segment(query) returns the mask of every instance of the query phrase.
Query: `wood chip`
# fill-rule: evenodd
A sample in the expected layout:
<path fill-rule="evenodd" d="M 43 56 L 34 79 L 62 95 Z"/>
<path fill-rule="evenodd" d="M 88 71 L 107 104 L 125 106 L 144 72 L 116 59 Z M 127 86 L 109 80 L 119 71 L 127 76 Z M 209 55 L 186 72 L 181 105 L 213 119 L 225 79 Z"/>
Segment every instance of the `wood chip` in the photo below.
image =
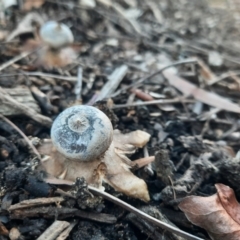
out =
<path fill-rule="evenodd" d="M 28 200 L 25 200 L 21 202 L 10 206 L 11 207 L 7 210 L 11 211 L 24 208 L 28 208 L 38 206 L 49 205 L 47 204 L 57 203 L 65 201 L 65 199 L 61 197 L 54 197 L 50 198 L 40 198 Z"/>
<path fill-rule="evenodd" d="M 36 239 L 38 240 L 54 240 L 67 228 L 70 224 L 69 222 L 63 221 L 57 221 L 59 220 L 55 221 L 49 228 L 47 228 L 41 236 Z"/>
<path fill-rule="evenodd" d="M 113 73 L 109 76 L 109 80 L 104 86 L 98 96 L 96 101 L 101 100 L 108 97 L 109 96 L 113 93 L 115 92 L 115 91 L 118 87 L 120 83 L 125 76 L 128 70 L 128 66 L 127 65 L 123 65 L 116 69 L 115 69 Z"/>

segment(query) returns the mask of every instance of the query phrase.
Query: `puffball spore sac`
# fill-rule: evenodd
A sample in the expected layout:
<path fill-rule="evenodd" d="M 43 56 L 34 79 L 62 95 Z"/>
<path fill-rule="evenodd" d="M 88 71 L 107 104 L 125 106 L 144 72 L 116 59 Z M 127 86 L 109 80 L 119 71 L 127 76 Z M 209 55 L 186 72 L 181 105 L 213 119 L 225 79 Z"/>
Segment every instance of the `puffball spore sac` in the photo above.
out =
<path fill-rule="evenodd" d="M 72 43 L 74 39 L 72 32 L 68 26 L 62 23 L 59 23 L 55 21 L 49 21 L 47 22 L 41 26 L 40 31 L 39 33 L 42 40 L 49 46 L 54 49 L 58 49 L 68 45 Z"/>
<path fill-rule="evenodd" d="M 68 108 L 61 113 L 56 119 L 52 125 L 51 134 L 52 141 L 57 150 L 61 153 L 66 157 L 78 161 L 89 161 L 94 160 L 102 155 L 109 147 L 112 141 L 113 137 L 113 128 L 111 123 L 108 117 L 101 111 L 94 107 L 81 105 L 79 106 L 75 106 Z"/>

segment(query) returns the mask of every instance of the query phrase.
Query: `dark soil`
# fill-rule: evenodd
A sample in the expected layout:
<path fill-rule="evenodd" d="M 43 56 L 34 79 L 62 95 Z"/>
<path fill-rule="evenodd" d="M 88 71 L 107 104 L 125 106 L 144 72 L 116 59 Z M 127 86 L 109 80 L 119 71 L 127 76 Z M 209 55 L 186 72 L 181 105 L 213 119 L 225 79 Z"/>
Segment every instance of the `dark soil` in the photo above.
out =
<path fill-rule="evenodd" d="M 115 127 L 125 133 L 135 130 L 144 130 L 152 136 L 147 146 L 148 154 L 157 157 L 152 165 L 153 175 L 144 169 L 136 170 L 135 174 L 147 182 L 151 200 L 148 204 L 116 192 L 106 184 L 106 191 L 139 209 L 161 220 L 162 213 L 166 222 L 170 221 L 182 230 L 207 240 L 208 234 L 202 229 L 191 224 L 177 206 L 181 199 L 190 195 L 208 196 L 216 193 L 214 183 L 223 183 L 233 188 L 238 199 L 240 199 L 239 178 L 239 159 L 234 159 L 240 147 L 240 135 L 239 114 L 224 110 L 212 112 L 214 105 L 202 103 L 190 95 L 187 99 L 193 102 L 180 101 L 176 103 L 144 105 L 145 101 L 163 99 L 174 99 L 184 95 L 170 83 L 161 72 L 152 77 L 146 77 L 166 66 L 171 66 L 168 71 L 173 72 L 202 89 L 212 92 L 239 105 L 240 101 L 239 56 L 239 26 L 233 14 L 227 10 L 210 6 L 204 0 L 154 1 L 105 1 L 115 3 L 109 7 L 97 0 L 95 7 L 80 5 L 78 1 L 46 1 L 42 6 L 28 11 L 24 10 L 24 5 L 13 6 L 3 11 L 4 16 L 1 20 L 0 34 L 7 32 L 7 37 L 20 25 L 23 18 L 31 12 L 37 13 L 44 21 L 57 20 L 68 25 L 74 33 L 78 58 L 69 65 L 50 68 L 36 63 L 36 52 L 11 64 L 7 67 L 2 67 L 6 62 L 10 61 L 28 47 L 32 49 L 28 40 L 35 38 L 39 23 L 31 20 L 32 30 L 18 33 L 13 39 L 2 38 L 0 64 L 0 87 L 12 89 L 23 85 L 29 88 L 43 116 L 48 117 L 52 120 L 65 108 L 74 104 L 90 104 L 96 106 L 107 114 Z M 59 193 L 58 186 L 45 183 L 41 172 L 36 170 L 39 160 L 19 133 L 0 116 L 0 240 L 11 239 L 36 239 L 57 219 L 76 223 L 66 239 L 76 240 L 111 239 L 184 239 L 157 228 L 109 201 L 96 197 L 94 203 L 87 205 L 85 196 L 77 200 Z M 0 113 L 10 120 L 29 138 L 36 137 L 40 139 L 50 138 L 50 127 L 34 120 L 25 114 L 5 114 L 3 107 L 4 102 L 1 98 Z M 44 197 L 48 198 L 57 196 L 66 197 L 66 201 L 33 209 L 8 212 L 10 206 L 22 201 Z M 122 65 L 128 66 L 128 70 L 116 90 L 99 102 L 94 101 L 108 80 L 110 74 Z M 77 80 L 63 80 L 58 76 L 77 77 L 80 66 L 83 72 L 81 90 L 77 92 Z M 185 64 L 185 59 L 200 58 L 207 70 L 195 62 Z M 129 158 L 133 160 L 144 157 L 144 151 L 141 149 Z M 207 84 L 213 79 L 210 74 L 223 79 L 212 85 Z M 33 73 L 55 74 L 57 78 Z M 81 191 L 75 188 L 62 190 L 66 192 Z M 14 228 L 21 234 L 16 237 L 8 234 L 14 234 Z M 143 104 L 138 106 L 130 106 L 136 102 Z M 116 217 L 116 223 L 111 223 L 112 217 Z M 176 61 L 181 61 L 177 66 L 172 66 Z M 40 93 L 32 89 L 36 86 Z M 218 55 L 212 59 L 213 52 Z M 145 81 L 137 82 L 144 77 Z M 218 65 L 219 57 L 222 62 Z M 125 14 L 120 13 L 121 8 Z M 140 94 L 135 91 L 140 89 Z"/>

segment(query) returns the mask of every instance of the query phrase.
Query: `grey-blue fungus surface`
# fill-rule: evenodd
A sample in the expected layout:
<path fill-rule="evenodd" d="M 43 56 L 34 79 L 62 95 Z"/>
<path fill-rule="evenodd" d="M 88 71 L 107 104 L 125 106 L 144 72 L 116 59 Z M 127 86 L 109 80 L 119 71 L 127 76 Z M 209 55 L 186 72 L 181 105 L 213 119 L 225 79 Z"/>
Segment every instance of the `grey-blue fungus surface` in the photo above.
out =
<path fill-rule="evenodd" d="M 43 41 L 51 47 L 54 48 L 60 48 L 69 44 L 73 42 L 74 38 L 72 33 L 69 27 L 66 25 L 62 23 L 59 23 L 55 21 L 47 21 L 40 29 L 40 36 Z"/>
<path fill-rule="evenodd" d="M 108 117 L 101 111 L 94 107 L 88 106 L 81 105 L 68 108 L 61 113 L 54 121 L 51 130 L 51 138 L 54 145 L 58 151 L 68 158 L 73 159 L 79 161 L 90 161 L 95 159 L 103 154 L 109 147 L 112 141 L 113 133 L 113 128 L 111 123 Z"/>

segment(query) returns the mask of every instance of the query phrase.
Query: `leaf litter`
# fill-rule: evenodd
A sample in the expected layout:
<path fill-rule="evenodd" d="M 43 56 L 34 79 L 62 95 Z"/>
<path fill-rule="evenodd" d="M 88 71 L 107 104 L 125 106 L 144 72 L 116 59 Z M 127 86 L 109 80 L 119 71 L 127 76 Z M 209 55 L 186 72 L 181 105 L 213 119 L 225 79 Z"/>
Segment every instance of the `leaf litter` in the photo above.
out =
<path fill-rule="evenodd" d="M 192 196 L 186 198 L 179 204 L 179 208 L 184 212 L 190 221 L 196 225 L 200 226 L 207 230 L 212 239 L 217 240 L 230 239 L 232 240 L 240 238 L 240 206 L 236 199 L 235 195 L 232 189 L 227 186 L 223 184 L 216 184 L 217 193 L 213 195 L 208 197 Z"/>
<path fill-rule="evenodd" d="M 214 221 L 210 223 L 204 220 L 204 226 L 195 222 L 199 227 L 193 226 L 176 206 L 185 198 L 196 198 L 199 206 L 220 206 L 219 197 L 223 193 L 228 195 L 231 187 L 239 199 L 239 158 L 238 153 L 240 143 L 239 106 L 239 43 L 238 12 L 235 1 L 229 1 L 229 6 L 225 5 L 225 1 L 177 1 L 122 1 L 105 0 L 83 1 L 30 1 L 26 0 L 5 5 L 1 10 L 1 35 L 0 88 L 1 92 L 0 145 L 0 204 L 0 231 L 3 239 L 146 239 L 207 239 L 209 235 L 217 239 L 222 233 L 217 220 L 224 219 L 229 229 L 236 227 L 233 222 L 239 205 L 231 196 L 222 209 L 221 217 L 216 217 L 213 210 Z M 115 129 L 124 134 L 115 136 L 116 155 L 131 166 L 127 171 L 137 179 L 143 179 L 151 200 L 147 203 L 131 198 L 132 193 L 123 193 L 127 183 L 121 191 L 104 183 L 105 173 L 114 169 L 107 170 L 103 163 L 92 171 L 98 175 L 97 182 L 103 184 L 105 192 L 94 189 L 82 178 L 71 181 L 53 177 L 37 170 L 41 161 L 47 161 L 51 155 L 39 155 L 35 147 L 42 143 L 42 148 L 49 149 L 49 136 L 51 125 L 58 114 L 68 107 L 77 104 L 94 105 L 103 111 L 110 119 Z M 53 51 L 45 46 L 39 37 L 39 27 L 48 20 L 53 20 L 67 25 L 74 34 L 74 43 L 58 51 Z M 132 146 L 123 136 L 138 130 L 149 133 L 150 138 L 143 149 L 132 151 Z M 26 208 L 9 211 L 13 206 L 26 203 Z M 209 196 L 219 202 L 205 204 Z M 198 213 L 200 219 L 204 218 L 204 207 Z M 234 239 L 229 231 L 224 239 Z M 31 201 L 37 201 L 38 205 L 31 206 Z M 214 195 L 216 183 L 218 193 Z M 207 225 L 206 231 L 202 229 Z"/>

